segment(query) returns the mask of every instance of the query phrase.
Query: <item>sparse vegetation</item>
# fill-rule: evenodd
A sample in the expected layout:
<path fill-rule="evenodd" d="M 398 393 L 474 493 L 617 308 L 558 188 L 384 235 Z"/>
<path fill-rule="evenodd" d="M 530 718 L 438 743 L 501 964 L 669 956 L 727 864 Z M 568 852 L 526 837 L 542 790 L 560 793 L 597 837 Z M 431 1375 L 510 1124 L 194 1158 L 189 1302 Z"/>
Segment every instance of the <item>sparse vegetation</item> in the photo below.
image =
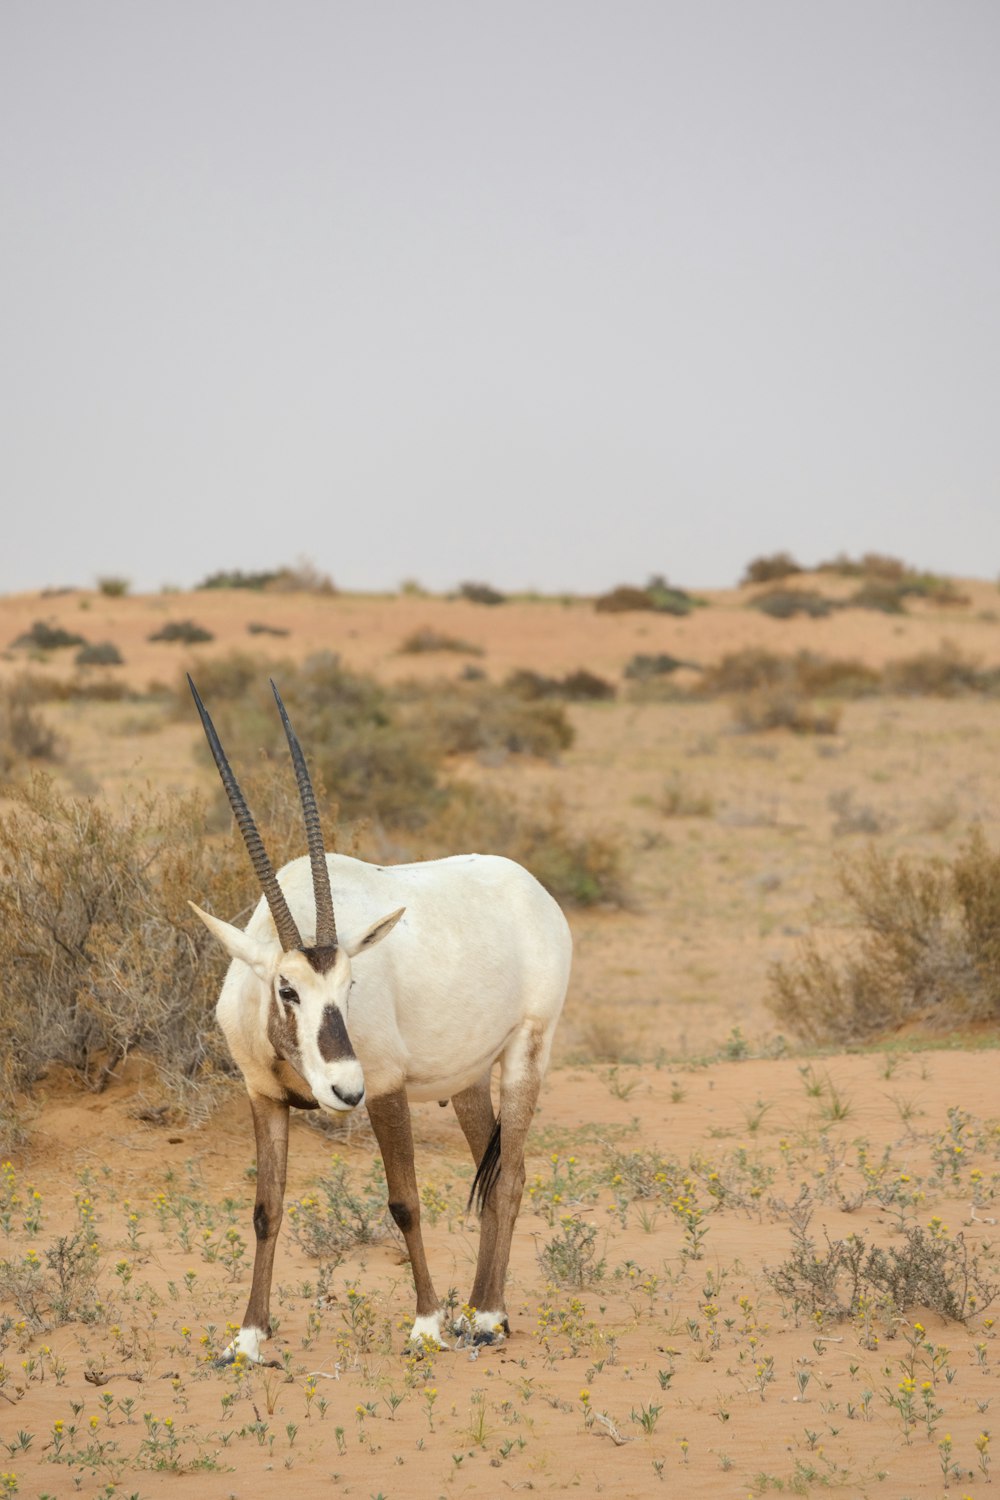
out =
<path fill-rule="evenodd" d="M 337 592 L 331 578 L 305 558 L 294 566 L 286 565 L 274 570 L 246 571 L 240 569 L 220 570 L 206 576 L 195 588 L 199 590 L 230 589 L 279 592 L 296 592 L 331 595 Z"/>
<path fill-rule="evenodd" d="M 784 685 L 777 684 L 761 688 L 737 698 L 732 705 L 732 714 L 736 725 L 741 731 L 758 733 L 786 729 L 798 734 L 830 735 L 837 732 L 841 710 L 835 706 L 823 708 Z"/>
<path fill-rule="evenodd" d="M 624 670 L 624 678 L 637 682 L 644 682 L 669 676 L 683 668 L 697 668 L 695 663 L 685 661 L 666 653 L 636 653 L 627 663 Z"/>
<path fill-rule="evenodd" d="M 22 763 L 52 761 L 58 756 L 58 737 L 52 728 L 33 706 L 33 700 L 24 680 L 20 679 L 0 687 L 0 779 L 7 779 Z"/>
<path fill-rule="evenodd" d="M 853 941 L 831 952 L 814 937 L 806 938 L 797 959 L 772 967 L 769 1004 L 780 1023 L 813 1043 L 847 1044 L 891 1032 L 908 1023 L 921 1022 L 936 1028 L 951 1028 L 1000 1017 L 1000 854 L 990 849 L 981 830 L 976 828 L 952 863 L 883 854 L 873 848 L 857 860 L 840 864 L 839 883 L 850 912 Z"/>

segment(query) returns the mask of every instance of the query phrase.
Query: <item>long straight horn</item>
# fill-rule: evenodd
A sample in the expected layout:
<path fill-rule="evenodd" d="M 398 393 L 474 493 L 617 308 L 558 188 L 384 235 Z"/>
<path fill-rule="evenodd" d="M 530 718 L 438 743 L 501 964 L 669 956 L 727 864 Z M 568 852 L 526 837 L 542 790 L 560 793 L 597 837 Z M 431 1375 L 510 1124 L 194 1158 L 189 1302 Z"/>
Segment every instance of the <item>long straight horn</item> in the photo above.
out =
<path fill-rule="evenodd" d="M 229 764 L 215 728 L 189 673 L 187 679 L 210 747 L 233 812 L 240 829 L 255 872 L 269 907 L 283 951 L 288 952 L 302 947 L 302 940 L 251 813 L 234 774 Z"/>
<path fill-rule="evenodd" d="M 337 936 L 334 909 L 324 842 L 317 802 L 303 753 L 275 683 L 270 682 L 286 734 L 296 776 L 304 817 L 315 898 L 317 924 L 316 947 L 337 947 Z"/>

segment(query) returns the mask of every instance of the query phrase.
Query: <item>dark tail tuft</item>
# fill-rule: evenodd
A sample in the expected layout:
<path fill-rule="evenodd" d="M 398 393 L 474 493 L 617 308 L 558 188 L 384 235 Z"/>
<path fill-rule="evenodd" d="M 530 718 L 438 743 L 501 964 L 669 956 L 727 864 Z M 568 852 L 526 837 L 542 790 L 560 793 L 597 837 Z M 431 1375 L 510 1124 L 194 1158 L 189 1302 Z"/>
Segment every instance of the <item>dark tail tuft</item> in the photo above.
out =
<path fill-rule="evenodd" d="M 501 1159 L 501 1122 L 498 1116 L 488 1143 L 474 1177 L 468 1200 L 467 1211 L 471 1209 L 475 1201 L 477 1212 L 481 1215 L 490 1197 L 500 1173 Z"/>

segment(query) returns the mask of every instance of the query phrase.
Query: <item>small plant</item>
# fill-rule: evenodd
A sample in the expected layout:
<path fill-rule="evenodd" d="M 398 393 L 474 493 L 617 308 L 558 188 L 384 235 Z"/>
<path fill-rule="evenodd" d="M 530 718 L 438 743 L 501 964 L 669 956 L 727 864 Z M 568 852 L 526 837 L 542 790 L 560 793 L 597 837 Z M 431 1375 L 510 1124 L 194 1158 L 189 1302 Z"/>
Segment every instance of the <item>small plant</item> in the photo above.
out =
<path fill-rule="evenodd" d="M 538 1256 L 538 1261 L 543 1273 L 554 1285 L 562 1287 L 582 1287 L 601 1280 L 605 1274 L 606 1260 L 597 1256 L 597 1225 L 585 1223 L 578 1218 L 567 1216 L 561 1219 L 561 1231 L 544 1245 Z"/>
<path fill-rule="evenodd" d="M 750 606 L 775 619 L 788 619 L 800 615 L 805 615 L 811 618 L 824 618 L 832 612 L 835 606 L 832 601 L 813 590 L 797 589 L 774 589 L 758 595 L 750 601 Z"/>
<path fill-rule="evenodd" d="M 462 582 L 459 586 L 459 593 L 462 598 L 474 603 L 491 606 L 499 605 L 506 602 L 506 596 L 490 585 L 482 582 Z"/>
<path fill-rule="evenodd" d="M 788 577 L 802 573 L 803 569 L 786 550 L 757 557 L 749 562 L 740 581 L 741 585 L 778 582 Z"/>

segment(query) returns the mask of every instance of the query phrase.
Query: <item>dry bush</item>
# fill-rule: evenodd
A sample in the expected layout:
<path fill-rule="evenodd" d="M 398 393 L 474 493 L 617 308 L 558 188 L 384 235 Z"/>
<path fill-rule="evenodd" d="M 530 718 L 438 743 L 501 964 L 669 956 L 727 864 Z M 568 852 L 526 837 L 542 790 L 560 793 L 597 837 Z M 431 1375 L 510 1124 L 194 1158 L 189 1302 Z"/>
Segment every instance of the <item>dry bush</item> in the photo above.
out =
<path fill-rule="evenodd" d="M 891 556 L 869 552 L 854 560 L 845 553 L 841 553 L 831 560 L 820 563 L 815 570 L 819 572 L 831 572 L 844 577 L 861 577 L 878 578 L 892 582 L 899 581 L 914 571 L 900 559 Z"/>
<path fill-rule="evenodd" d="M 749 602 L 749 606 L 777 619 L 786 619 L 801 615 L 805 615 L 811 618 L 822 618 L 828 616 L 836 606 L 834 602 L 814 590 L 800 589 L 773 589 L 758 595 Z"/>
<path fill-rule="evenodd" d="M 439 755 L 478 755 L 487 757 L 511 754 L 522 754 L 554 759 L 573 742 L 573 730 L 562 707 L 558 702 L 525 699 L 517 693 L 497 689 L 484 682 L 466 681 L 458 684 L 432 687 L 414 698 L 411 728 L 421 727 L 423 732 L 437 741 Z"/>
<path fill-rule="evenodd" d="M 671 675 L 678 670 L 685 667 L 695 669 L 697 664 L 676 658 L 667 653 L 636 653 L 624 667 L 624 677 L 629 680 L 641 683 Z"/>
<path fill-rule="evenodd" d="M 278 576 L 277 570 L 252 572 L 246 572 L 240 569 L 215 571 L 195 585 L 196 590 L 237 589 L 261 591 L 275 581 Z"/>
<path fill-rule="evenodd" d="M 740 581 L 741 585 L 776 582 L 791 576 L 801 574 L 804 570 L 786 550 L 757 557 L 748 564 Z"/>
<path fill-rule="evenodd" d="M 95 676 L 85 673 L 70 677 L 58 677 L 31 671 L 24 671 L 10 684 L 24 703 L 36 704 L 46 702 L 66 702 L 82 700 L 105 701 L 117 701 L 138 697 L 123 682 L 114 680 L 103 675 Z"/>
<path fill-rule="evenodd" d="M 332 595 L 337 592 L 332 580 L 327 574 L 320 572 L 309 559 L 301 559 L 294 567 L 287 565 L 272 570 L 247 572 L 241 569 L 219 570 L 209 575 L 194 587 L 198 590 L 234 589 L 257 591 L 297 592 Z"/>
<path fill-rule="evenodd" d="M 1000 687 L 1000 668 L 984 669 L 959 653 L 955 647 L 946 644 L 936 651 L 928 651 L 887 664 L 882 673 L 883 687 L 886 692 L 900 695 L 951 697 L 966 693 L 996 693 Z"/>
<path fill-rule="evenodd" d="M 415 654 L 430 652 L 452 652 L 480 656 L 484 654 L 483 648 L 465 640 L 426 626 L 417 628 L 406 637 L 399 647 L 400 653 Z"/>
<path fill-rule="evenodd" d="M 43 717 L 34 709 L 31 694 L 25 690 L 23 679 L 16 679 L 0 688 L 0 777 L 6 779 L 22 763 L 30 761 L 54 761 L 59 755 L 59 743 L 56 733 Z"/>
<path fill-rule="evenodd" d="M 840 1045 L 864 1040 L 919 1020 L 943 1029 L 1000 1017 L 1000 854 L 990 849 L 981 830 L 975 829 L 953 862 L 919 861 L 903 856 L 893 859 L 871 848 L 861 860 L 841 863 L 837 877 L 849 907 L 854 941 L 840 953 L 827 954 L 815 939 L 807 940 L 795 961 L 776 965 L 771 970 L 769 1005 L 780 1022 L 813 1043 Z"/>
<path fill-rule="evenodd" d="M 697 690 L 704 696 L 724 695 L 736 692 L 752 692 L 764 688 L 783 687 L 794 694 L 854 697 L 878 691 L 880 679 L 877 672 L 853 658 L 831 658 L 805 651 L 787 657 L 759 648 L 747 648 L 727 655 L 717 663 L 705 669 Z"/>
<path fill-rule="evenodd" d="M 65 1065 L 89 1088 L 101 1090 L 126 1056 L 138 1049 L 155 1061 L 166 1088 L 191 1104 L 221 1073 L 232 1071 L 211 1010 L 225 962 L 217 944 L 189 911 L 188 898 L 230 921 L 244 922 L 257 891 L 241 841 L 231 833 L 216 841 L 205 838 L 206 809 L 201 798 L 147 797 L 118 815 L 97 800 L 63 796 L 46 776 L 37 775 L 16 796 L 14 807 L 0 822 L 0 963 L 5 977 L 0 1002 L 9 1065 L 3 1079 L 0 1112 L 10 1111 L 12 1090 L 28 1088 L 54 1064 Z M 276 865 L 302 850 L 301 815 L 294 792 L 277 779 L 257 779 L 250 788 L 255 812 Z"/>
<path fill-rule="evenodd" d="M 621 843 L 611 835 L 590 833 L 574 827 L 563 802 L 557 796 L 540 805 L 527 809 L 482 787 L 456 783 L 433 823 L 421 837 L 420 857 L 436 857 L 468 849 L 503 855 L 525 866 L 561 903 L 573 906 L 625 906 L 628 902 Z"/>
<path fill-rule="evenodd" d="M 766 732 L 778 729 L 786 729 L 799 734 L 827 735 L 837 733 L 841 710 L 837 707 L 821 708 L 789 686 L 776 684 L 757 689 L 736 699 L 732 706 L 732 715 L 737 727 L 744 732 Z"/>
<path fill-rule="evenodd" d="M 528 700 L 552 698 L 568 701 L 606 701 L 615 698 L 616 690 L 613 684 L 584 668 L 580 668 L 561 678 L 552 678 L 526 668 L 520 668 L 509 674 L 504 683 L 504 689 Z"/>
<path fill-rule="evenodd" d="M 705 817 L 713 816 L 715 809 L 714 799 L 710 793 L 693 791 L 679 774 L 674 774 L 665 784 L 656 805 L 659 812 L 666 818 Z"/>

